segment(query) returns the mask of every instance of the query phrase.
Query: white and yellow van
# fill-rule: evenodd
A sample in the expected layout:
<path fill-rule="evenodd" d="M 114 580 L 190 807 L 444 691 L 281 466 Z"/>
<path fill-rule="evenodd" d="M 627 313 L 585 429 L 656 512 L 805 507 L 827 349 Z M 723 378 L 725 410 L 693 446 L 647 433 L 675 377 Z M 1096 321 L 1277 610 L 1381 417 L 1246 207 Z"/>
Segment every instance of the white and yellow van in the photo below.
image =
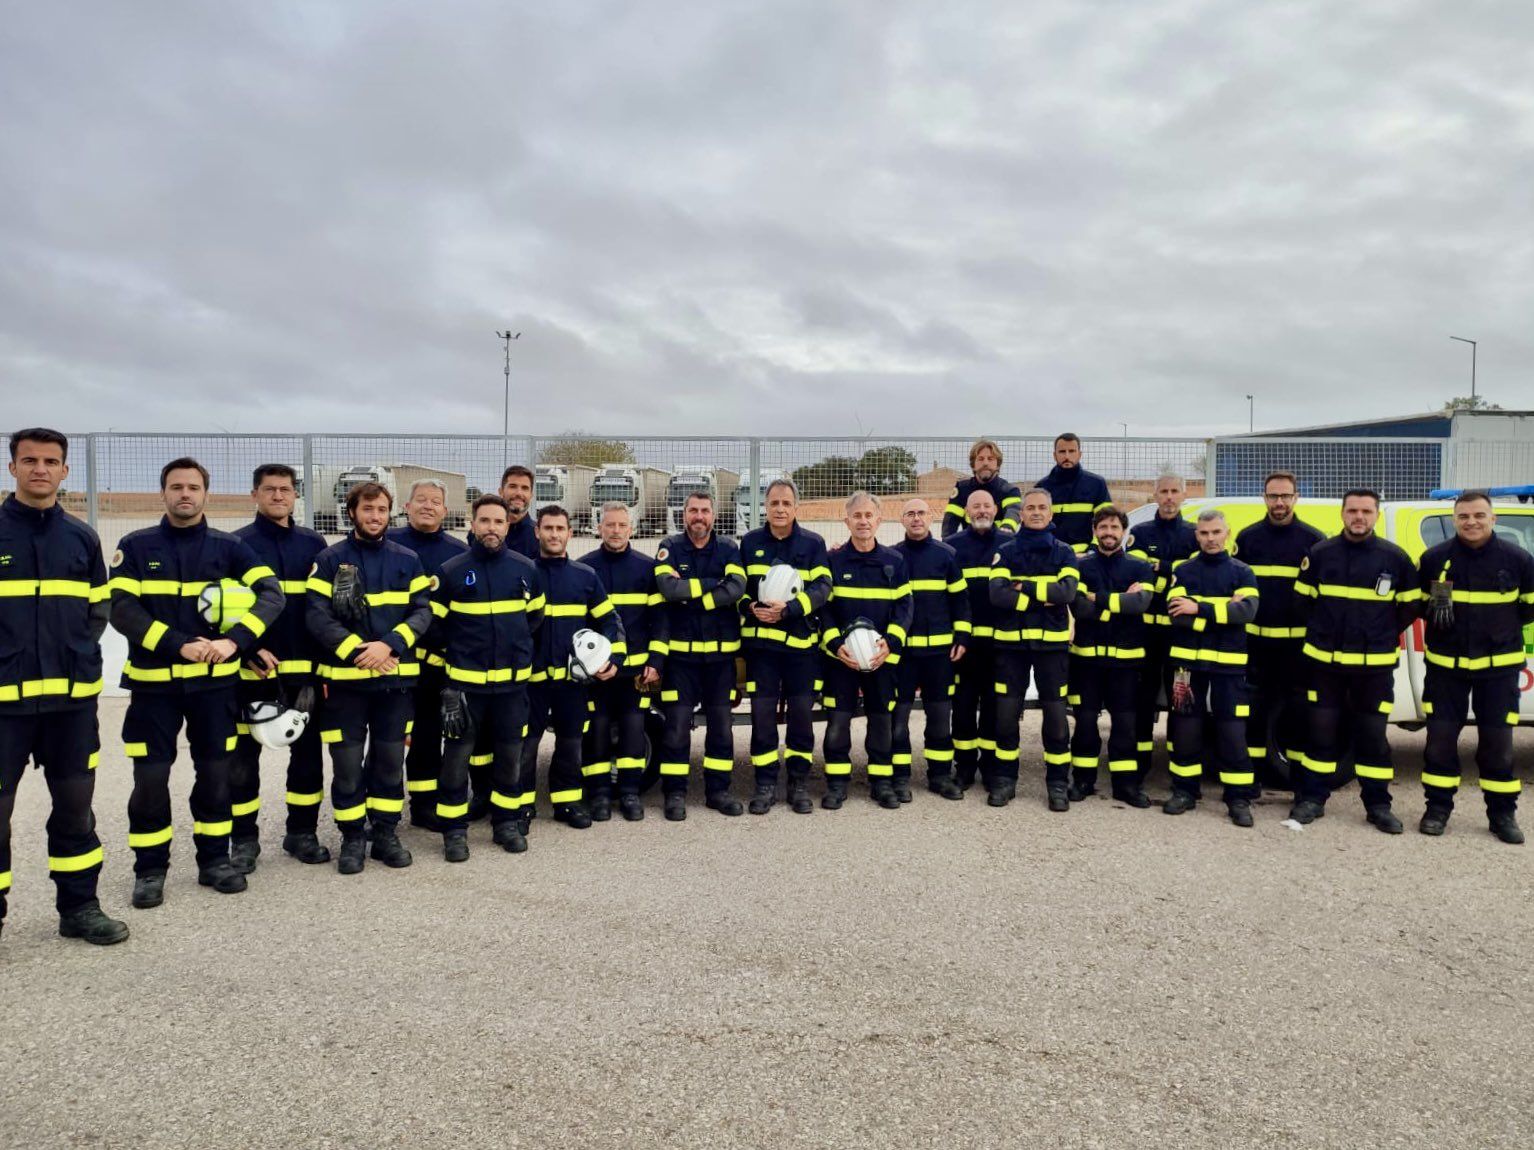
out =
<path fill-rule="evenodd" d="M 1452 502 L 1444 501 L 1384 501 L 1376 532 L 1400 545 L 1415 562 L 1428 548 L 1454 536 Z M 1411 726 L 1425 721 L 1422 703 L 1424 668 L 1422 622 L 1418 620 L 1403 636 L 1404 655 L 1396 669 L 1395 700 L 1390 722 Z M 1187 499 L 1181 513 L 1192 522 L 1205 507 L 1215 507 L 1224 512 L 1231 529 L 1231 539 L 1267 513 L 1261 497 L 1219 498 Z M 1496 533 L 1534 553 L 1534 505 L 1497 500 L 1493 503 L 1498 517 Z M 1309 499 L 1302 497 L 1295 508 L 1300 519 L 1331 537 L 1341 531 L 1340 499 Z M 1534 625 L 1524 629 L 1526 661 L 1521 680 L 1520 713 L 1526 723 L 1534 724 Z M 1153 503 L 1130 513 L 1131 530 L 1157 513 Z"/>

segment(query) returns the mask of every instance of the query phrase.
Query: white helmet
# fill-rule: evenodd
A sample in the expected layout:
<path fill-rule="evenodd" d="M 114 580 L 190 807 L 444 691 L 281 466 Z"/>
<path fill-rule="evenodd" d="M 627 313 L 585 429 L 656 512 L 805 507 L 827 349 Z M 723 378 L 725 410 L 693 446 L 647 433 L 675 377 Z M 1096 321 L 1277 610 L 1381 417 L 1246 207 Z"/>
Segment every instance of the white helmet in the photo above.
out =
<path fill-rule="evenodd" d="M 249 704 L 246 709 L 245 721 L 251 735 L 266 748 L 279 749 L 290 746 L 300 738 L 306 729 L 310 717 L 307 712 L 287 708 L 280 702 L 273 700 L 265 700 Z"/>
<path fill-rule="evenodd" d="M 866 672 L 872 670 L 882 636 L 870 621 L 860 616 L 851 623 L 845 634 L 844 647 L 858 665 L 859 669 Z"/>
<path fill-rule="evenodd" d="M 198 608 L 200 616 L 209 624 L 217 627 L 221 633 L 229 631 L 255 603 L 256 595 L 252 590 L 237 581 L 225 579 L 205 586 L 198 596 Z"/>
<path fill-rule="evenodd" d="M 757 592 L 757 601 L 766 604 L 785 604 L 802 592 L 802 581 L 796 568 L 786 563 L 772 564 L 760 580 Z"/>
<path fill-rule="evenodd" d="M 572 648 L 568 668 L 569 677 L 576 682 L 586 682 L 611 661 L 612 645 L 609 639 L 599 632 L 588 628 L 582 628 L 575 633 L 572 639 Z"/>

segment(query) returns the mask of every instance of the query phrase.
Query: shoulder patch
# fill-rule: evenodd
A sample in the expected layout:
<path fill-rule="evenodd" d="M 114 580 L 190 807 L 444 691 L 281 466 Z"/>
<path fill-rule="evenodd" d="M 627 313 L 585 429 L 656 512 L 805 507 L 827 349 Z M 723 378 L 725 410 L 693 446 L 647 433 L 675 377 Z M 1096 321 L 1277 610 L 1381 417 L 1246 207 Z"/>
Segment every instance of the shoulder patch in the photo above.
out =
<path fill-rule="evenodd" d="M 1303 556 L 1300 565 L 1300 570 L 1303 571 L 1308 570 L 1310 563 L 1310 558 L 1308 555 L 1304 557 Z"/>
<path fill-rule="evenodd" d="M 950 500 L 956 499 L 959 493 L 959 489 L 956 485 L 950 493 Z"/>
<path fill-rule="evenodd" d="M 434 591 L 440 587 L 440 576 L 433 574 L 435 575 L 430 576 L 429 585 L 429 590 Z"/>
<path fill-rule="evenodd" d="M 999 561 L 1000 557 L 999 552 L 993 554 L 991 561 L 991 565 L 996 565 Z"/>
<path fill-rule="evenodd" d="M 663 546 L 657 550 L 655 557 L 657 561 L 663 561 L 668 557 L 669 551 L 667 547 Z"/>
<path fill-rule="evenodd" d="M 319 570 L 319 566 L 316 560 L 311 566 L 309 573 L 311 577 L 315 576 Z"/>
<path fill-rule="evenodd" d="M 123 550 L 120 548 L 114 551 L 111 560 L 111 567 L 115 568 L 122 565 L 125 557 Z"/>

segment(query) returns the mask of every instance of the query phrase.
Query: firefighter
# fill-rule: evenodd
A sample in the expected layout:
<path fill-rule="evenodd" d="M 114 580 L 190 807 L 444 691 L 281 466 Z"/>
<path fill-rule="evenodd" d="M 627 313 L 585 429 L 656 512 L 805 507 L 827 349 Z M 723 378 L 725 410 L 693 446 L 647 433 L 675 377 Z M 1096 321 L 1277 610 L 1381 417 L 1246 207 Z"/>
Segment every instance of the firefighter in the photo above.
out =
<path fill-rule="evenodd" d="M 831 576 L 825 539 L 797 522 L 798 489 L 791 479 L 772 480 L 765 493 L 765 525 L 748 532 L 739 543 L 747 578 L 745 595 L 739 604 L 752 720 L 750 753 L 755 775 L 755 790 L 748 807 L 752 814 L 767 814 L 776 802 L 779 768 L 778 710 L 781 701 L 786 709 L 783 756 L 788 768 L 787 799 L 794 813 L 813 813 L 808 781 L 813 761 L 814 737 L 812 718 L 814 695 L 820 684 L 819 613 L 831 594 Z M 772 566 L 785 565 L 795 573 L 799 590 L 786 600 L 763 601 L 759 591 Z"/>
<path fill-rule="evenodd" d="M 995 626 L 997 711 L 996 716 L 997 768 L 989 787 L 988 805 L 1002 808 L 1015 796 L 1019 765 L 1020 722 L 1031 675 L 1041 707 L 1047 805 L 1054 813 L 1069 810 L 1070 730 L 1067 717 L 1069 612 L 1079 578 L 1075 551 L 1053 534 L 1050 492 L 1035 488 L 1023 497 L 1021 527 L 1015 538 L 1002 546 L 993 563 L 988 582 L 991 604 L 1000 614 Z"/>
<path fill-rule="evenodd" d="M 903 555 L 877 542 L 877 531 L 882 517 L 879 501 L 865 490 L 848 496 L 843 510 L 850 541 L 830 554 L 832 593 L 823 613 L 822 648 L 829 659 L 824 672 L 823 705 L 829 714 L 822 748 L 827 782 L 821 806 L 829 810 L 839 809 L 847 798 L 851 769 L 851 725 L 861 693 L 866 717 L 865 750 L 870 797 L 883 808 L 894 809 L 901 805 L 893 786 L 892 713 L 895 706 L 898 669 L 912 618 L 911 591 Z M 853 628 L 870 629 L 879 636 L 869 667 L 862 666 L 849 648 Z"/>
<path fill-rule="evenodd" d="M 1092 537 L 1092 516 L 1098 508 L 1110 505 L 1110 495 L 1105 479 L 1081 467 L 1081 443 L 1077 434 L 1066 432 L 1056 437 L 1053 448 L 1055 467 L 1036 485 L 1051 495 L 1054 517 L 1053 530 L 1056 538 L 1072 547 L 1077 554 L 1084 553 Z"/>
<path fill-rule="evenodd" d="M 447 683 L 442 656 L 422 645 L 413 652 L 421 670 L 412 690 L 412 725 L 405 764 L 406 786 L 412 825 L 431 830 L 439 830 L 435 813 L 442 760 L 441 694 Z M 411 484 L 405 506 L 407 524 L 388 530 L 386 537 L 415 554 L 435 589 L 446 561 L 463 554 L 469 546 L 443 530 L 447 495 L 446 487 L 439 479 L 423 478 Z M 475 793 L 481 817 L 489 801 L 486 789 Z"/>
<path fill-rule="evenodd" d="M 1515 818 L 1521 783 L 1514 773 L 1512 731 L 1518 720 L 1520 684 L 1526 661 L 1522 629 L 1534 620 L 1534 557 L 1516 544 L 1495 534 L 1496 514 L 1488 494 L 1465 491 L 1454 502 L 1455 537 L 1427 550 L 1420 566 L 1424 602 L 1425 709 L 1428 715 L 1422 779 L 1427 804 L 1418 831 L 1433 836 L 1444 834 L 1460 779 L 1457 741 L 1473 707 L 1477 734 L 1476 759 L 1490 830 L 1503 843 L 1522 844 L 1525 837 Z"/>
<path fill-rule="evenodd" d="M 129 652 L 121 682 L 131 695 L 122 730 L 126 754 L 133 760 L 134 784 L 129 803 L 129 844 L 136 853 L 132 906 L 145 909 L 162 904 L 172 836 L 169 776 L 177 754 L 176 739 L 185 721 L 195 774 L 190 800 L 199 883 L 226 894 L 246 890 L 247 878 L 230 864 L 229 841 L 233 829 L 229 784 L 230 760 L 237 745 L 239 657 L 250 655 L 283 609 L 285 599 L 276 575 L 236 536 L 208 527 L 204 513 L 210 475 L 192 458 L 177 458 L 161 468 L 160 487 L 166 513 L 158 525 L 125 535 L 112 559 L 111 623 L 128 640 Z"/>
<path fill-rule="evenodd" d="M 505 547 L 535 562 L 541 553 L 533 516 L 530 513 L 533 501 L 535 477 L 531 468 L 513 463 L 504 470 L 499 491 L 500 496 L 507 505 L 511 516 Z"/>
<path fill-rule="evenodd" d="M 1012 536 L 995 528 L 996 503 L 988 491 L 972 492 L 965 506 L 970 526 L 945 540 L 953 549 L 966 582 L 971 626 L 964 656 L 956 665 L 953 726 L 955 757 L 955 780 L 963 791 L 972 785 L 978 773 L 989 791 L 995 772 L 996 714 L 994 625 L 1000 613 L 990 604 L 989 581 L 993 563 L 1001 545 Z"/>
<path fill-rule="evenodd" d="M 736 655 L 740 648 L 740 618 L 736 605 L 745 591 L 747 577 L 737 545 L 713 530 L 715 511 L 711 494 L 696 491 L 687 497 L 683 510 L 685 530 L 664 540 L 657 552 L 656 578 L 667 609 L 668 646 L 667 673 L 662 694 L 667 713 L 660 768 L 666 819 L 684 820 L 693 710 L 701 705 L 706 722 L 703 765 L 706 806 L 728 816 L 739 816 L 745 809 L 729 790 L 734 761 L 732 721 Z"/>
<path fill-rule="evenodd" d="M 1305 729 L 1304 698 L 1306 660 L 1302 650 L 1305 632 L 1294 590 L 1303 560 L 1325 535 L 1296 517 L 1297 479 L 1292 473 L 1277 470 L 1264 480 L 1265 518 L 1241 530 L 1231 551 L 1251 568 L 1257 580 L 1259 603 L 1256 619 L 1247 625 L 1249 662 L 1247 677 L 1252 695 L 1247 739 L 1248 753 L 1256 769 L 1261 769 L 1264 782 L 1293 787 L 1300 770 Z M 1277 767 L 1275 751 L 1281 751 L 1292 773 L 1286 777 Z"/>
<path fill-rule="evenodd" d="M 585 680 L 571 675 L 571 660 L 576 632 L 597 628 L 611 644 L 611 658 L 594 677 L 604 684 L 617 676 L 617 664 L 627 653 L 622 621 L 596 573 L 589 566 L 569 559 L 570 517 L 558 504 L 547 504 L 536 515 L 540 554 L 536 564 L 543 578 L 546 602 L 531 682 L 527 733 L 522 749 L 521 792 L 517 814 L 521 832 L 525 836 L 536 813 L 537 756 L 542 735 L 551 728 L 554 734 L 554 748 L 548 776 L 548 792 L 555 819 L 575 829 L 589 829 L 593 818 L 583 799 L 582 744 L 592 707 Z"/>
<path fill-rule="evenodd" d="M 1098 508 L 1093 517 L 1095 544 L 1079 561 L 1080 581 L 1072 609 L 1077 621 L 1070 648 L 1068 701 L 1075 709 L 1075 723 L 1071 742 L 1072 780 L 1066 798 L 1075 803 L 1095 793 L 1102 744 L 1097 717 L 1106 709 L 1110 719 L 1108 754 L 1112 797 L 1142 810 L 1151 804 L 1143 789 L 1135 747 L 1135 698 L 1145 659 L 1146 611 L 1154 594 L 1155 573 L 1148 561 L 1128 555 L 1122 547 L 1128 531 L 1127 517 L 1116 508 Z"/>
<path fill-rule="evenodd" d="M 615 501 L 603 504 L 600 525 L 601 545 L 579 560 L 594 571 L 618 614 L 624 635 L 625 653 L 613 678 L 590 683 L 590 694 L 595 707 L 583 754 L 583 777 L 591 795 L 588 805 L 593 821 L 609 821 L 615 780 L 619 811 L 626 821 L 642 821 L 645 812 L 639 796 L 646 759 L 645 718 L 662 678 L 666 656 L 666 614 L 655 578 L 655 560 L 631 547 L 632 519 L 628 505 Z"/>
<path fill-rule="evenodd" d="M 906 537 L 893 547 L 905 561 L 912 594 L 912 619 L 897 676 L 897 697 L 893 723 L 894 791 L 899 802 L 910 802 L 913 761 L 909 726 L 917 693 L 922 698 L 925 721 L 923 752 L 929 791 L 951 800 L 963 799 L 963 789 L 953 777 L 954 749 L 952 726 L 955 668 L 962 663 L 972 631 L 968 584 L 954 548 L 931 535 L 929 506 L 923 498 L 907 500 L 901 515 Z"/>
<path fill-rule="evenodd" d="M 1016 531 L 1022 496 L 1017 487 L 1001 477 L 1002 452 L 997 442 L 990 439 L 979 439 L 971 446 L 968 457 L 973 476 L 961 481 L 950 494 L 949 501 L 942 521 L 941 534 L 945 540 L 971 524 L 967 510 L 968 500 L 975 491 L 984 490 L 992 496 L 997 509 L 995 526 L 1004 531 Z"/>
<path fill-rule="evenodd" d="M 396 836 L 405 798 L 403 772 L 406 739 L 411 729 L 412 691 L 421 671 L 416 649 L 431 625 L 430 581 L 415 553 L 386 537 L 393 502 L 389 490 L 378 483 L 365 482 L 348 491 L 346 509 L 353 533 L 318 556 L 307 582 L 309 631 L 321 648 L 317 671 L 327 690 L 320 716 L 321 737 L 332 753 L 332 811 L 342 836 L 337 871 L 350 875 L 364 870 L 366 850 L 364 819 L 372 826 L 372 858 L 391 868 L 409 867 L 413 857 Z"/>
<path fill-rule="evenodd" d="M 322 535 L 292 521 L 297 495 L 297 472 L 287 464 L 271 463 L 254 469 L 252 497 L 257 509 L 253 521 L 234 532 L 277 577 L 285 596 L 285 608 L 240 668 L 240 698 L 247 711 L 237 726 L 239 737 L 230 770 L 233 830 L 230 849 L 231 865 L 247 875 L 254 870 L 261 850 L 257 820 L 260 804 L 260 757 L 264 744 L 251 732 L 249 707 L 268 702 L 309 716 L 302 733 L 287 749 L 286 824 L 282 850 L 303 863 L 328 863 L 331 853 L 317 838 L 318 813 L 323 797 L 323 755 L 317 718 L 318 686 L 315 676 L 316 646 L 306 626 L 306 579 L 317 555 L 328 546 Z"/>
<path fill-rule="evenodd" d="M 1302 650 L 1307 659 L 1310 740 L 1290 817 L 1303 825 L 1323 816 L 1340 755 L 1344 715 L 1348 719 L 1357 776 L 1368 821 L 1383 833 L 1400 834 L 1404 828 L 1391 809 L 1392 755 L 1386 732 L 1394 695 L 1394 671 L 1399 659 L 1400 632 L 1413 620 L 1421 596 L 1416 568 L 1401 547 L 1375 535 L 1380 499 L 1372 489 L 1351 489 L 1343 495 L 1343 531 L 1317 544 L 1303 562 L 1296 588 L 1307 633 Z"/>
<path fill-rule="evenodd" d="M 1180 476 L 1168 473 L 1157 478 L 1154 497 L 1157 508 L 1156 515 L 1136 527 L 1126 545 L 1132 556 L 1149 561 L 1155 572 L 1155 592 L 1146 613 L 1146 656 L 1136 690 L 1136 752 L 1139 779 L 1143 782 L 1153 763 L 1155 721 L 1162 699 L 1170 700 L 1171 672 L 1167 656 L 1170 644 L 1170 620 L 1166 612 L 1166 593 L 1171 585 L 1173 566 L 1199 552 L 1194 525 L 1180 514 L 1186 487 Z"/>
<path fill-rule="evenodd" d="M 103 685 L 100 639 L 108 621 L 108 585 L 98 537 L 86 524 L 62 510 L 57 494 L 68 473 L 66 436 L 49 428 L 28 428 L 10 435 L 10 472 L 17 484 L 0 508 L 0 647 L 12 655 L 0 665 L 0 928 L 3 924 L 12 883 L 11 824 L 17 789 L 30 759 L 42 768 L 53 804 L 46 828 L 50 877 L 55 885 L 60 934 L 101 946 L 127 939 L 128 925 L 103 913 L 96 893 L 104 855 L 95 828 L 92 800 L 99 753 L 97 701 Z"/>
<path fill-rule="evenodd" d="M 1259 792 L 1246 746 L 1246 724 L 1251 706 L 1244 672 L 1248 663 L 1246 625 L 1256 617 L 1259 598 L 1256 577 L 1248 566 L 1227 552 L 1229 529 L 1222 512 L 1211 507 L 1199 513 L 1196 528 L 1200 554 L 1178 565 L 1168 595 L 1171 643 L 1169 658 L 1175 673 L 1169 704 L 1168 735 L 1172 793 L 1162 806 L 1165 814 L 1178 815 L 1194 808 L 1201 795 L 1205 722 L 1211 723 L 1214 735 L 1213 755 L 1230 821 L 1240 828 L 1254 825 L 1250 802 Z"/>
<path fill-rule="evenodd" d="M 528 849 L 519 817 L 523 794 L 533 786 L 522 782 L 522 747 L 529 716 L 528 688 L 533 675 L 536 636 L 546 605 L 543 574 L 534 562 L 504 546 L 510 511 L 500 496 L 483 495 L 473 503 L 471 525 L 474 541 L 466 552 L 445 561 L 432 592 L 433 623 L 427 642 L 441 658 L 446 684 L 428 704 L 439 713 L 446 739 L 434 814 L 443 835 L 444 858 L 452 863 L 468 860 L 470 762 L 477 746 L 489 746 L 493 784 L 488 797 L 494 842 L 512 854 Z"/>

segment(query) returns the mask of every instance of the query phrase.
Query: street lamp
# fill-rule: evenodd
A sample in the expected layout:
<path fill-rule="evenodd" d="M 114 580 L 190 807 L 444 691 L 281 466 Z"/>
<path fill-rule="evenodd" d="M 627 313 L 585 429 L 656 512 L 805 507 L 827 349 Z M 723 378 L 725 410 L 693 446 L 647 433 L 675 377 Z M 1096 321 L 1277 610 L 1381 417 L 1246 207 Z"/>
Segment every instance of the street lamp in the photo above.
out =
<path fill-rule="evenodd" d="M 1249 393 L 1244 396 L 1248 400 L 1249 406 L 1249 434 L 1254 432 L 1254 395 Z"/>
<path fill-rule="evenodd" d="M 503 465 L 509 461 L 509 423 L 510 361 L 511 343 L 520 338 L 521 332 L 512 333 L 508 327 L 507 331 L 496 331 L 497 337 L 503 341 L 505 346 L 504 376 L 505 384 L 503 411 Z"/>
<path fill-rule="evenodd" d="M 1471 394 L 1470 392 L 1471 408 L 1475 408 L 1476 392 L 1476 371 L 1477 341 L 1455 336 L 1450 336 L 1450 340 L 1468 343 L 1472 348 Z"/>

